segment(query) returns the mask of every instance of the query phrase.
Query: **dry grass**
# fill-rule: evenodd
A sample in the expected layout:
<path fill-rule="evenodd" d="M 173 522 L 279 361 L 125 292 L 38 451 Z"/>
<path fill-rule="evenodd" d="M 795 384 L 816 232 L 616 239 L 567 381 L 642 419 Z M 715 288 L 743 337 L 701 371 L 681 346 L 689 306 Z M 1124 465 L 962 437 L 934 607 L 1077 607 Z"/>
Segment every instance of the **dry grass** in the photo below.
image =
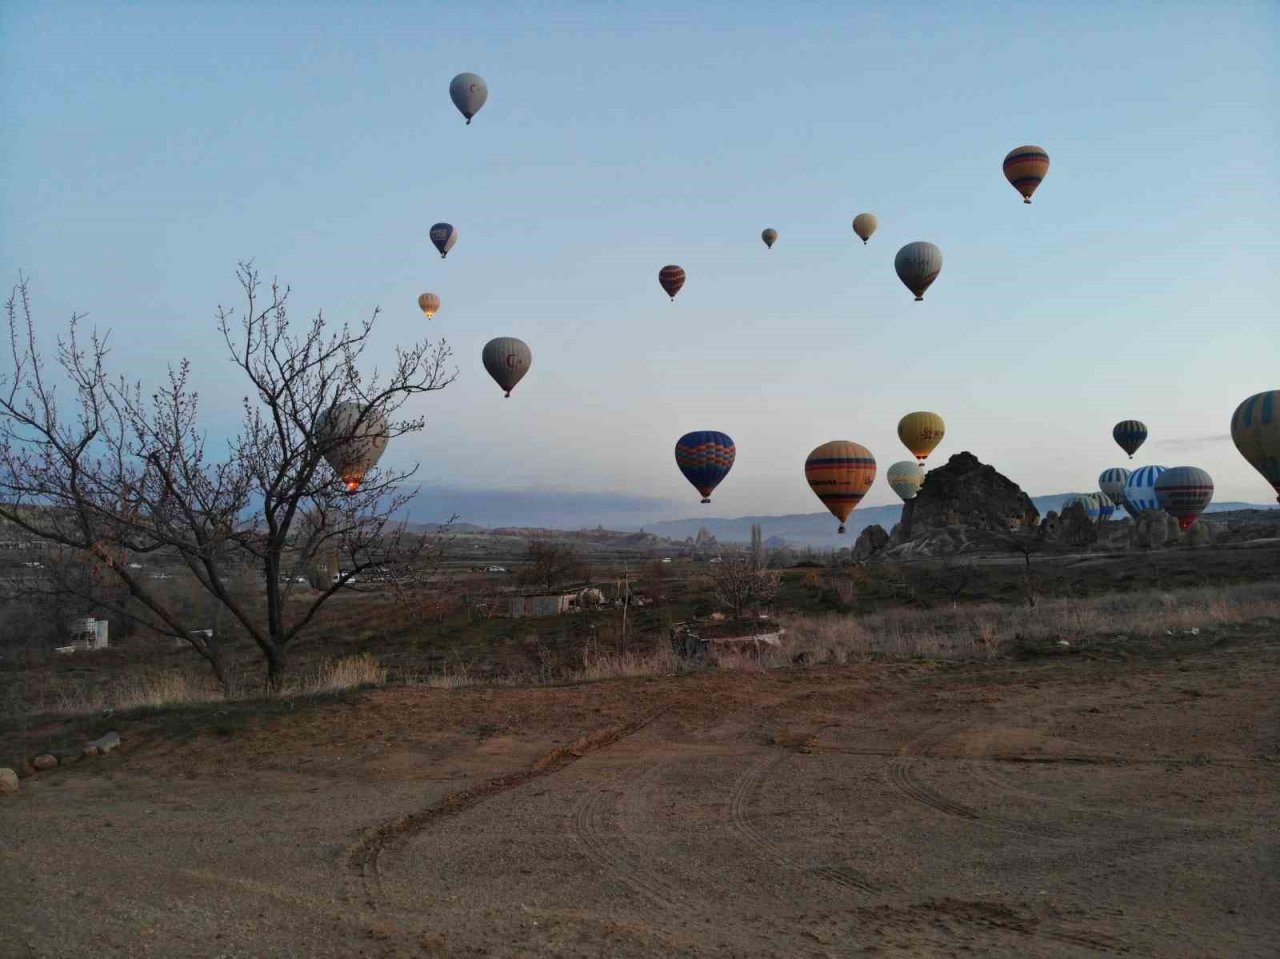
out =
<path fill-rule="evenodd" d="M 572 681 L 589 681 L 636 676 L 670 675 L 678 671 L 680 664 L 669 645 L 663 644 L 659 649 L 650 651 L 614 653 L 602 652 L 589 646 L 583 650 L 582 667 L 571 672 L 566 678 Z"/>
<path fill-rule="evenodd" d="M 783 649 L 768 656 L 766 662 L 776 665 L 796 660 L 843 663 L 874 658 L 987 659 L 1007 654 L 1016 644 L 1066 643 L 1076 645 L 1103 638 L 1145 637 L 1185 633 L 1202 628 L 1280 616 L 1280 583 L 1257 583 L 1248 585 L 1182 590 L 1177 593 L 1154 591 L 1089 598 L 1045 601 L 1032 608 L 994 604 L 973 605 L 943 610 L 894 610 L 861 617 L 844 616 L 796 617 L 787 622 L 788 635 Z"/>
<path fill-rule="evenodd" d="M 388 670 L 371 654 L 366 653 L 340 659 L 323 665 L 312 678 L 287 688 L 285 695 L 295 696 L 329 693 L 365 686 L 380 686 L 386 683 Z"/>

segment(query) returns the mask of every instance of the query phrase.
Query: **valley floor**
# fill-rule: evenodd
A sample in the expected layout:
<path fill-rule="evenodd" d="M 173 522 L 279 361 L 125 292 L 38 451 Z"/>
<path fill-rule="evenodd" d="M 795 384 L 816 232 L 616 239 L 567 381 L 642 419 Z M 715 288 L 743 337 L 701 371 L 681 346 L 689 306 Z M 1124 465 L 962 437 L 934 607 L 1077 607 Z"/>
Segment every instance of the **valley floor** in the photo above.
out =
<path fill-rule="evenodd" d="M 720 672 L 531 689 L 381 689 L 347 703 L 304 705 L 238 729 L 180 739 L 142 723 L 112 756 L 39 775 L 0 802 L 0 954 L 37 957 L 480 956 L 1267 956 L 1280 940 L 1280 642 L 1274 623 L 1219 630 L 1132 655 L 1074 655 L 981 664 L 872 664 L 752 673 Z"/>

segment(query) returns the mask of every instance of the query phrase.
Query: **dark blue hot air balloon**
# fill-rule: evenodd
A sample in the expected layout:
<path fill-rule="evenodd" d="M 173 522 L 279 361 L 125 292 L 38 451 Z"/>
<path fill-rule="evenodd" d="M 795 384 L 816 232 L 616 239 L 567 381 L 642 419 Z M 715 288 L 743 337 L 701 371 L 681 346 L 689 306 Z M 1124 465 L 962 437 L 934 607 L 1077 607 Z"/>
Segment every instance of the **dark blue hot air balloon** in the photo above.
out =
<path fill-rule="evenodd" d="M 1131 458 L 1136 451 L 1144 442 L 1149 434 L 1146 425 L 1140 421 L 1134 420 L 1125 420 L 1116 424 L 1113 429 L 1113 439 Z"/>
<path fill-rule="evenodd" d="M 727 475 L 734 463 L 736 448 L 732 439 L 724 433 L 715 431 L 696 431 L 684 435 L 677 442 L 675 449 L 676 462 L 683 475 L 700 493 L 704 504 L 710 502 L 710 494 Z"/>

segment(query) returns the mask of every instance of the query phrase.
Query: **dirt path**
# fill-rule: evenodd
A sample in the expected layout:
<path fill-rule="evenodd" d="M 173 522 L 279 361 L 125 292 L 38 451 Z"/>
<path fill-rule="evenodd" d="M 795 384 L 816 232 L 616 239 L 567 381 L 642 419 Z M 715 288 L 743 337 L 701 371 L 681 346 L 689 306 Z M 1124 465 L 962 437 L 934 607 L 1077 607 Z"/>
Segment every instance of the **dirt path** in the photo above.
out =
<path fill-rule="evenodd" d="M 318 707 L 229 736 L 178 743 L 136 735 L 117 756 L 31 779 L 0 807 L 0 956 L 950 956 L 1268 956 L 1280 938 L 1280 746 L 1275 691 L 1280 688 L 1280 646 L 1270 632 L 1254 628 L 1210 648 L 1117 661 L 1068 656 L 1045 662 L 936 667 L 879 665 L 759 674 L 710 674 L 533 690 L 384 690 L 358 704 Z"/>

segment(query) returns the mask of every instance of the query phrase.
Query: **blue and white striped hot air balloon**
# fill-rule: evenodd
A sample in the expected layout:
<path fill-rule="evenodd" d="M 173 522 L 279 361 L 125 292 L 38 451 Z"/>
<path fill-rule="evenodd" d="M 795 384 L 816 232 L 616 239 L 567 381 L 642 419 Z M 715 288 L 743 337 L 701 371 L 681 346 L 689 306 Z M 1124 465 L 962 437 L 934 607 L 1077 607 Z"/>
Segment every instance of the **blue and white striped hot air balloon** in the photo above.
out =
<path fill-rule="evenodd" d="M 1105 470 L 1099 475 L 1098 484 L 1100 491 L 1108 497 L 1116 507 L 1122 507 L 1124 486 L 1130 475 L 1130 470 L 1120 467 L 1113 467 Z"/>
<path fill-rule="evenodd" d="M 1135 517 L 1142 511 L 1162 508 L 1155 491 L 1156 480 L 1167 470 L 1165 466 L 1154 465 L 1141 467 L 1132 472 L 1124 488 L 1124 498 L 1126 510 Z"/>

